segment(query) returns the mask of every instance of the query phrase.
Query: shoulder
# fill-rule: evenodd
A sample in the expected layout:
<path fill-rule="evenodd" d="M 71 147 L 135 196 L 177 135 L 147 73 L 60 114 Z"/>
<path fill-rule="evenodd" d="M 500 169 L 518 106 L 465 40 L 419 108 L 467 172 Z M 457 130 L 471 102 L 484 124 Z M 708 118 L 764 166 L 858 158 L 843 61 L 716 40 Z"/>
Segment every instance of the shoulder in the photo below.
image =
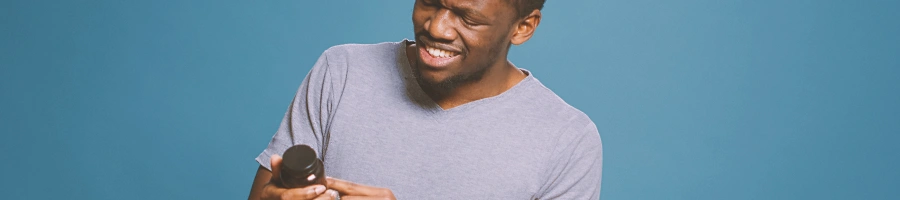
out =
<path fill-rule="evenodd" d="M 530 79 L 523 99 L 527 99 L 527 106 L 534 109 L 535 114 L 546 116 L 552 116 L 555 121 L 562 124 L 579 125 L 593 125 L 593 122 L 587 114 L 568 103 L 549 88 L 542 84 L 537 78 L 529 77 Z"/>
<path fill-rule="evenodd" d="M 331 76 L 335 78 L 345 79 L 349 76 L 356 75 L 364 75 L 374 71 L 384 71 L 385 68 L 393 66 L 397 59 L 398 52 L 398 48 L 402 46 L 402 43 L 396 42 L 386 42 L 374 44 L 343 44 L 330 47 L 323 52 L 310 72 L 312 76 Z"/>
<path fill-rule="evenodd" d="M 525 106 L 533 110 L 528 114 L 546 120 L 544 125 L 554 126 L 557 131 L 553 136 L 560 140 L 559 142 L 566 143 L 587 139 L 593 140 L 596 145 L 600 145 L 600 138 L 598 128 L 591 118 L 584 112 L 569 104 L 554 92 L 532 76 L 530 82 L 523 99 L 527 99 Z"/>
<path fill-rule="evenodd" d="M 527 97 L 528 105 L 534 110 L 532 116 L 544 121 L 540 126 L 553 127 L 545 132 L 546 136 L 538 137 L 545 140 L 544 148 L 548 150 L 544 164 L 546 174 L 544 179 L 546 184 L 540 196 L 552 199 L 558 198 L 567 199 L 581 199 L 570 196 L 592 193 L 599 190 L 602 168 L 602 161 L 603 149 L 599 131 L 596 125 L 587 114 L 566 102 L 552 90 L 540 83 L 537 79 L 532 79 L 527 88 L 527 94 L 522 96 Z"/>
<path fill-rule="evenodd" d="M 329 62 L 335 61 L 354 60 L 367 60 L 388 59 L 392 59 L 397 54 L 398 50 L 402 45 L 398 42 L 382 42 L 384 43 L 370 44 L 343 44 L 330 47 L 323 52 L 322 56 L 327 58 Z"/>
<path fill-rule="evenodd" d="M 386 71 L 397 71 L 392 69 L 396 68 L 402 50 L 403 42 L 386 42 L 374 44 L 345 44 L 333 46 L 324 51 L 318 60 L 323 66 L 323 70 L 334 71 L 344 76 L 370 76 L 374 73 L 382 73 Z"/>

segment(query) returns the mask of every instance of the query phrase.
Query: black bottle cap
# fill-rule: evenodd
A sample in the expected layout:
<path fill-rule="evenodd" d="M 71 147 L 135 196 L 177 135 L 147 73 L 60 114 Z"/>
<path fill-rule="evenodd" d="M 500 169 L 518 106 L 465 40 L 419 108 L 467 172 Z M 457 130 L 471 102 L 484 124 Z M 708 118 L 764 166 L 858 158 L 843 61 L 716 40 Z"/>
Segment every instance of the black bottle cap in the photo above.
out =
<path fill-rule="evenodd" d="M 316 166 L 317 156 L 315 151 L 310 147 L 306 145 L 296 145 L 286 150 L 283 157 L 282 169 L 286 171 L 295 172 L 298 174 L 307 174 L 311 171 L 318 166 Z"/>

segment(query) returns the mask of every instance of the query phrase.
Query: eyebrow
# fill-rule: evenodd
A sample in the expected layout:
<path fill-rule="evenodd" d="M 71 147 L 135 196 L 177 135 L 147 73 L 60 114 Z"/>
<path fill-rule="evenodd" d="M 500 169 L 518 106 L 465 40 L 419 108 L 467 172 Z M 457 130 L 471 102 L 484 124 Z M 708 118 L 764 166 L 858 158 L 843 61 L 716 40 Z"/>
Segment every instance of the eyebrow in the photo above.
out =
<path fill-rule="evenodd" d="M 454 6 L 455 7 L 447 6 L 443 1 L 445 0 L 431 0 L 433 4 L 434 3 L 442 7 L 444 7 L 451 10 L 455 13 L 459 14 L 460 13 L 480 19 L 487 19 L 487 16 L 475 11 L 475 10 L 471 8 Z"/>
<path fill-rule="evenodd" d="M 454 10 L 463 14 L 467 15 L 481 19 L 485 19 L 488 18 L 484 15 L 480 13 L 475 11 L 474 9 L 465 7 L 452 7 L 451 10 Z M 445 7 L 447 7 L 446 4 Z"/>

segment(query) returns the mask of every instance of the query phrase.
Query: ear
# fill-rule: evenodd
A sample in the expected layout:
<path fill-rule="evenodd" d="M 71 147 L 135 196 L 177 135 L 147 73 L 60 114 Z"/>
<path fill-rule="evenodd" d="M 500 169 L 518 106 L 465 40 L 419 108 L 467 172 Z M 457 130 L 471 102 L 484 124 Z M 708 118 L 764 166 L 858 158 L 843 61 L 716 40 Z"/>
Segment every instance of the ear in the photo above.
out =
<path fill-rule="evenodd" d="M 519 45 L 524 43 L 530 39 L 533 35 L 536 29 L 540 23 L 542 15 L 539 9 L 535 9 L 528 15 L 524 19 L 520 21 L 516 25 L 511 39 L 511 43 L 515 45 Z"/>

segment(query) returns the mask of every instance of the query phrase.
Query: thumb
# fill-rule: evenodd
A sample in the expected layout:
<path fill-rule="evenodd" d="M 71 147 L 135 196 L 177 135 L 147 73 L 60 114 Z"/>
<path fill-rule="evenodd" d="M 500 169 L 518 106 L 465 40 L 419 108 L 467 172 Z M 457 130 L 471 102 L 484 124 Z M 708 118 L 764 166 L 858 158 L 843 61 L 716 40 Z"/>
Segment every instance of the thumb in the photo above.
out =
<path fill-rule="evenodd" d="M 281 167 L 282 161 L 283 160 L 281 156 L 276 154 L 273 154 L 270 158 L 270 164 L 272 175 L 271 182 L 278 183 L 280 182 Z"/>

